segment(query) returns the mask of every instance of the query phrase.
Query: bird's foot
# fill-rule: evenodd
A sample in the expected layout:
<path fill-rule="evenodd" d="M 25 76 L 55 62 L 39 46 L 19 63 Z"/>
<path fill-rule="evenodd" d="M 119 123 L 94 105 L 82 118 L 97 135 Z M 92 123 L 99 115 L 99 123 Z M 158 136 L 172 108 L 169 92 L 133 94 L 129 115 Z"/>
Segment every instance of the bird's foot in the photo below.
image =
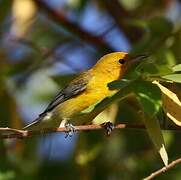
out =
<path fill-rule="evenodd" d="M 71 124 L 69 123 L 67 123 L 65 124 L 66 132 L 65 138 L 70 137 L 72 137 L 73 133 L 77 132 L 76 131 L 76 128 Z"/>
<path fill-rule="evenodd" d="M 111 122 L 106 122 L 100 125 L 106 130 L 106 135 L 109 136 L 110 136 L 110 135 L 114 128 L 115 128 L 113 123 Z"/>

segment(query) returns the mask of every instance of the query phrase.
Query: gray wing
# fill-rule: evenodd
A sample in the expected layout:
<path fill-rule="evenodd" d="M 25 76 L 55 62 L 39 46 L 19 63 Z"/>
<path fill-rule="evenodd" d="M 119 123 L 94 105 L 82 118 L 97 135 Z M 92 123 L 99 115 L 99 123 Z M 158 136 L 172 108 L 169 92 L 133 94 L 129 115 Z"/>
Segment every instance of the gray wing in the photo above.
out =
<path fill-rule="evenodd" d="M 57 94 L 47 107 L 44 112 L 39 115 L 39 116 L 43 116 L 47 113 L 51 111 L 57 106 L 61 103 L 62 103 L 71 98 L 77 95 L 85 90 L 90 79 L 91 79 L 91 75 L 88 73 L 83 73 L 71 82 L 63 89 Z"/>

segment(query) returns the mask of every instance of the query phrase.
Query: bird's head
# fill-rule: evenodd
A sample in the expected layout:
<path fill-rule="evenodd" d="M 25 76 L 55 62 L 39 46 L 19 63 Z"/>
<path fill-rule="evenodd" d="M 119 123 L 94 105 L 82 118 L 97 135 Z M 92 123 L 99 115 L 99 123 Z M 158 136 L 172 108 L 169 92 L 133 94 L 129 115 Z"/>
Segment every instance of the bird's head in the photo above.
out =
<path fill-rule="evenodd" d="M 108 54 L 104 56 L 95 64 L 94 68 L 96 71 L 97 72 L 102 72 L 109 73 L 115 76 L 117 75 L 122 76 L 129 66 L 134 63 L 147 57 L 146 55 L 139 55 L 133 56 L 135 55 L 129 55 L 128 53 L 124 52 L 115 52 Z"/>

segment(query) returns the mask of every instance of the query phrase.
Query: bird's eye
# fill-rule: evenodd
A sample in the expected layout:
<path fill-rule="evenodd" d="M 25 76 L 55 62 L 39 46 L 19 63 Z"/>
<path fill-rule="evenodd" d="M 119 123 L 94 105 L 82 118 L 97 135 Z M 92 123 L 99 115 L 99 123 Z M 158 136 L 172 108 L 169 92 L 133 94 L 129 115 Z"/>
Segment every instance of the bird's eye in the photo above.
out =
<path fill-rule="evenodd" d="M 122 64 L 123 64 L 127 61 L 124 59 L 119 59 L 119 63 Z"/>

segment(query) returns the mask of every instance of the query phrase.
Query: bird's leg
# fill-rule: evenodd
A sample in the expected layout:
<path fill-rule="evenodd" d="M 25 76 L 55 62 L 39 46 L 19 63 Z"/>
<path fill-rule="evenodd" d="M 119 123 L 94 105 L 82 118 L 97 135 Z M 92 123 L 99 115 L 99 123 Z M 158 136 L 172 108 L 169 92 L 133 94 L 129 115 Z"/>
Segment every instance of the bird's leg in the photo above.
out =
<path fill-rule="evenodd" d="M 109 121 L 107 122 L 106 122 L 100 125 L 106 130 L 107 137 L 108 135 L 109 137 L 111 133 L 115 127 L 113 123 Z"/>
<path fill-rule="evenodd" d="M 66 133 L 65 138 L 70 137 L 72 137 L 73 133 L 75 133 L 76 129 L 73 125 L 67 122 L 65 123 Z"/>

